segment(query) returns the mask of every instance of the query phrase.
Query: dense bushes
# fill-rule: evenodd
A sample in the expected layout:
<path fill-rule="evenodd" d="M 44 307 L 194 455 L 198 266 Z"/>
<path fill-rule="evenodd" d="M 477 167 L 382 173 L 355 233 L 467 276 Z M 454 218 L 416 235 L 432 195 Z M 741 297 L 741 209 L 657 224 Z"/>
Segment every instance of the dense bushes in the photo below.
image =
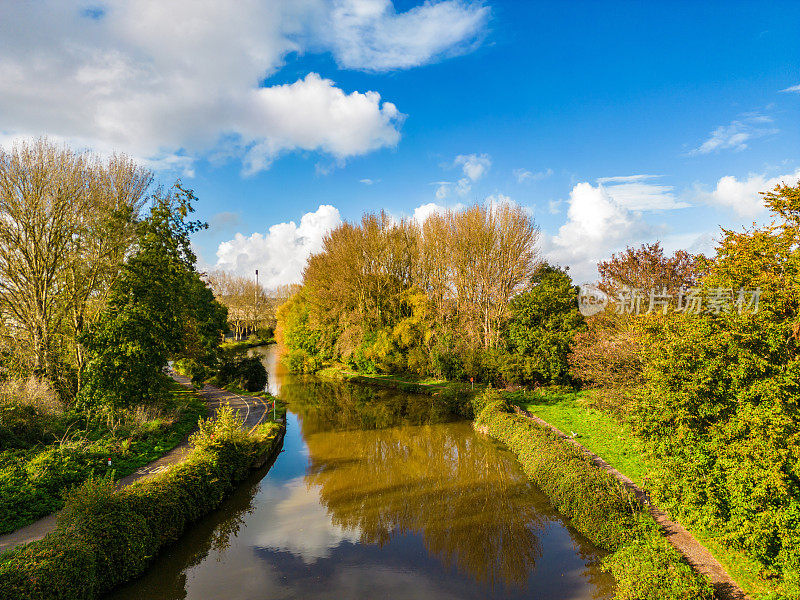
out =
<path fill-rule="evenodd" d="M 223 356 L 215 377 L 216 383 L 222 386 L 233 386 L 239 389 L 251 392 L 261 391 L 265 389 L 268 379 L 267 371 L 258 357 L 248 357 L 241 351 L 223 351 Z"/>
<path fill-rule="evenodd" d="M 644 371 L 645 384 L 628 418 L 661 458 L 658 470 L 650 477 L 655 500 L 685 524 L 704 531 L 728 547 L 741 551 L 761 564 L 763 578 L 796 579 L 800 570 L 800 349 L 800 187 L 779 186 L 774 193 L 764 194 L 774 220 L 769 226 L 741 232 L 723 231 L 722 239 L 703 279 L 703 306 L 710 307 L 713 298 L 728 304 L 719 311 L 707 310 L 699 314 L 675 314 L 645 322 L 643 341 L 647 349 Z M 761 291 L 757 309 L 750 294 L 739 295 L 739 290 Z"/>
<path fill-rule="evenodd" d="M 518 457 L 528 477 L 549 496 L 558 511 L 569 518 L 575 527 L 599 546 L 608 550 L 614 550 L 633 539 L 638 511 L 638 505 L 633 495 L 612 476 L 600 470 L 575 447 L 564 443 L 555 433 L 525 418 L 505 412 L 502 401 L 489 403 L 477 417 L 476 428 L 486 428 L 487 433 L 505 443 Z"/>
<path fill-rule="evenodd" d="M 279 427 L 275 424 L 261 425 L 252 435 L 245 434 L 233 415 L 222 412 L 219 421 L 204 423 L 194 440 L 197 445 L 186 461 L 157 476 L 117 491 L 111 479 L 91 479 L 70 495 L 56 531 L 42 540 L 0 555 L 0 600 L 91 599 L 140 574 L 165 544 L 175 540 L 189 523 L 216 508 L 232 487 L 246 476 L 256 456 L 275 449 Z"/>
<path fill-rule="evenodd" d="M 612 573 L 617 583 L 616 600 L 695 600 L 710 599 L 714 597 L 710 586 L 704 578 L 697 575 L 679 553 L 663 536 L 655 527 L 645 525 L 639 538 L 628 544 L 604 560 L 603 567 Z"/>
<path fill-rule="evenodd" d="M 605 562 L 619 583 L 617 600 L 710 600 L 713 596 L 710 587 L 703 577 L 696 574 L 657 532 L 655 523 L 644 513 L 630 491 L 623 487 L 614 477 L 598 468 L 575 447 L 565 442 L 549 429 L 525 418 L 509 413 L 505 401 L 486 396 L 485 406 L 474 423 L 476 427 L 503 442 L 516 454 L 526 474 L 551 500 L 556 509 L 571 520 L 573 526 L 600 547 L 616 553 Z"/>

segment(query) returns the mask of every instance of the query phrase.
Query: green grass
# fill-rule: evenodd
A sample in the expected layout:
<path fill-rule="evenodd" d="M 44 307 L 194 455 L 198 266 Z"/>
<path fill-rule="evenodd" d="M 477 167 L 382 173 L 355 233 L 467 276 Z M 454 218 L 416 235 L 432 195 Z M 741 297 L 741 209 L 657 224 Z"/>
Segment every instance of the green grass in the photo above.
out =
<path fill-rule="evenodd" d="M 605 413 L 586 406 L 582 392 L 519 391 L 505 394 L 509 401 L 531 412 L 568 435 L 574 432 L 578 434 L 577 441 L 641 486 L 647 488 L 645 478 L 656 460 L 648 455 L 643 444 L 627 427 Z M 754 597 L 776 591 L 776 585 L 759 577 L 761 566 L 741 553 L 726 547 L 716 539 L 712 533 L 689 529 L 692 534 L 704 545 L 748 595 Z"/>
<path fill-rule="evenodd" d="M 644 485 L 644 480 L 653 464 L 642 444 L 630 431 L 627 427 L 608 415 L 587 406 L 582 402 L 582 393 L 564 392 L 515 392 L 507 394 L 509 401 L 531 412 L 568 435 L 577 433 L 577 441 L 640 485 Z"/>
<path fill-rule="evenodd" d="M 115 432 L 103 431 L 75 432 L 75 437 L 62 443 L 38 446 L 25 450 L 11 450 L 0 452 L 0 533 L 8 533 L 33 522 L 40 518 L 60 509 L 63 505 L 63 493 L 90 477 L 111 474 L 117 479 L 127 476 L 143 466 L 157 459 L 178 445 L 196 425 L 199 418 L 206 414 L 206 407 L 196 394 L 174 383 L 168 403 L 178 414 L 172 419 L 157 418 L 134 426 L 121 427 Z"/>
<path fill-rule="evenodd" d="M 431 378 L 420 378 L 405 374 L 401 375 L 395 374 L 366 374 L 353 371 L 343 365 L 334 364 L 321 369 L 314 374 L 323 378 L 373 385 L 381 387 L 392 388 L 411 393 L 434 394 L 448 389 L 463 390 L 469 383 Z M 482 384 L 477 384 L 473 387 L 476 392 L 484 389 L 486 386 Z"/>
<path fill-rule="evenodd" d="M 220 349 L 225 350 L 240 350 L 267 345 L 275 343 L 274 337 L 268 338 L 255 338 L 252 336 L 246 340 L 226 342 L 220 343 Z"/>

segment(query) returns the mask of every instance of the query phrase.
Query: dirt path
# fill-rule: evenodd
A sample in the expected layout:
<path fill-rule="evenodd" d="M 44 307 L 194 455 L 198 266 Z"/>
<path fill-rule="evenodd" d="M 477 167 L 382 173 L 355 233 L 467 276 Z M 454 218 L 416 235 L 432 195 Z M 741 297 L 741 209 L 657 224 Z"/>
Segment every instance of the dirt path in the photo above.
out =
<path fill-rule="evenodd" d="M 228 404 L 236 410 L 245 423 L 245 428 L 250 429 L 264 421 L 271 406 L 269 402 L 257 397 L 242 396 L 207 384 L 199 393 L 208 406 L 209 415 L 215 415 L 222 406 Z M 120 488 L 129 485 L 136 481 L 155 475 L 184 460 L 191 449 L 187 437 L 181 443 L 158 459 L 142 467 L 130 475 L 117 481 Z M 27 543 L 41 539 L 56 528 L 56 512 L 15 531 L 0 536 L 0 552 Z M 184 386 L 191 387 L 190 379 L 179 375 L 173 375 L 173 378 Z"/>
<path fill-rule="evenodd" d="M 516 413 L 551 429 L 558 435 L 581 450 L 585 456 L 600 468 L 611 474 L 628 488 L 633 491 L 637 498 L 659 524 L 663 530 L 667 539 L 677 550 L 683 554 L 695 570 L 707 576 L 715 589 L 716 597 L 722 600 L 749 600 L 749 598 L 733 579 L 727 573 L 724 568 L 696 538 L 678 523 L 671 520 L 665 512 L 650 503 L 648 494 L 631 480 L 572 438 L 530 412 L 515 406 L 514 409 Z"/>

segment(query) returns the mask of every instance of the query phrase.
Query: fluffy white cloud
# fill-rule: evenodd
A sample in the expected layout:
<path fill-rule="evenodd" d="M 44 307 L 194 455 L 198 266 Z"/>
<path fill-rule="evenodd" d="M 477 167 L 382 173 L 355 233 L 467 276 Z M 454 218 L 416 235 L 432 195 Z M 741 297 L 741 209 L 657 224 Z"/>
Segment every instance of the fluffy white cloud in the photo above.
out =
<path fill-rule="evenodd" d="M 770 191 L 779 184 L 796 185 L 800 177 L 800 168 L 796 172 L 769 178 L 762 174 L 750 174 L 747 178 L 740 180 L 733 176 L 726 176 L 719 179 L 714 190 L 710 192 L 698 190 L 698 199 L 707 203 L 731 209 L 741 216 L 750 218 L 755 217 L 765 212 L 765 207 L 760 192 Z"/>
<path fill-rule="evenodd" d="M 464 176 L 457 181 L 454 188 L 452 182 L 437 182 L 436 199 L 441 200 L 447 197 L 452 189 L 460 196 L 464 196 L 470 192 L 471 188 L 471 184 L 479 179 L 488 171 L 491 166 L 491 158 L 486 154 L 469 154 L 465 155 L 459 155 L 454 159 L 453 166 L 461 168 Z"/>
<path fill-rule="evenodd" d="M 459 211 L 464 209 L 465 205 L 461 203 L 457 203 L 451 206 L 446 206 L 431 202 L 421 205 L 415 208 L 413 212 L 412 218 L 420 225 L 426 221 L 428 217 L 434 214 L 441 214 L 449 210 Z"/>
<path fill-rule="evenodd" d="M 344 67 L 374 71 L 383 71 L 401 68 L 409 68 L 430 62 L 438 57 L 452 55 L 468 51 L 479 41 L 489 16 L 489 9 L 480 2 L 471 3 L 460 0 L 428 1 L 403 13 L 396 13 L 391 0 L 336 0 L 333 5 L 330 21 L 330 43 L 339 64 Z"/>
<path fill-rule="evenodd" d="M 321 251 L 324 236 L 342 222 L 338 209 L 330 205 L 322 205 L 314 212 L 303 214 L 299 227 L 295 222 L 281 223 L 271 226 L 265 235 L 258 233 L 247 236 L 237 233 L 233 239 L 222 243 L 218 247 L 216 268 L 243 275 L 251 275 L 255 269 L 259 270 L 260 279 L 266 287 L 274 287 L 283 284 L 300 282 L 309 255 Z"/>
<path fill-rule="evenodd" d="M 234 129 L 248 147 L 244 162 L 248 172 L 256 172 L 268 167 L 274 157 L 284 151 L 298 149 L 324 151 L 340 159 L 361 154 L 386 146 L 396 146 L 400 136 L 396 126 L 402 117 L 394 104 L 387 102 L 381 103 L 379 94 L 375 92 L 345 94 L 341 89 L 335 87 L 332 81 L 312 73 L 294 83 L 253 90 L 248 96 L 246 106 L 239 114 Z"/>
<path fill-rule="evenodd" d="M 553 170 L 549 168 L 544 171 L 534 173 L 525 169 L 520 168 L 513 171 L 514 176 L 516 177 L 519 183 L 523 183 L 528 180 L 533 181 L 544 179 L 553 175 Z"/>
<path fill-rule="evenodd" d="M 782 92 L 795 93 L 800 93 L 800 84 L 794 86 L 792 86 L 785 89 L 781 90 Z"/>
<path fill-rule="evenodd" d="M 6 136 L 46 135 L 103 152 L 119 149 L 160 168 L 173 168 L 190 175 L 192 161 L 196 156 L 243 157 L 248 171 L 266 168 L 279 153 L 299 149 L 329 153 L 337 161 L 398 143 L 402 114 L 375 91 L 345 93 L 331 81 L 313 73 L 294 82 L 262 88 L 261 82 L 278 72 L 289 52 L 333 52 L 343 65 L 367 69 L 356 58 L 359 54 L 382 69 L 405 68 L 437 59 L 477 38 L 489 11 L 481 5 L 454 1 L 428 3 L 404 13 L 396 13 L 388 0 L 325 2 L 318 0 L 250 0 L 234 4 L 191 0 L 111 0 L 92 10 L 76 0 L 45 0 L 38 2 L 0 3 L 0 132 Z"/>
<path fill-rule="evenodd" d="M 337 546 L 345 542 L 357 543 L 362 536 L 359 528 L 349 529 L 333 523 L 331 516 L 320 499 L 320 488 L 316 485 L 307 485 L 304 477 L 299 477 L 286 483 L 282 491 L 283 498 L 274 498 L 270 510 L 275 516 L 272 527 L 257 529 L 257 544 L 262 547 L 274 548 L 289 552 L 301 558 L 305 564 L 312 564 L 321 559 L 328 557 Z"/>
<path fill-rule="evenodd" d="M 568 202 L 567 219 L 555 236 L 543 236 L 545 256 L 549 260 L 562 265 L 569 265 L 571 275 L 577 282 L 594 281 L 597 277 L 596 264 L 610 255 L 613 251 L 639 240 L 651 233 L 650 227 L 644 223 L 639 214 L 632 211 L 613 198 L 602 185 L 594 186 L 586 182 L 576 184 L 571 191 Z"/>
<path fill-rule="evenodd" d="M 773 121 L 770 117 L 755 113 L 743 114 L 741 119 L 732 121 L 729 125 L 719 127 L 712 131 L 709 138 L 698 147 L 691 151 L 689 155 L 706 154 L 722 150 L 729 149 L 740 151 L 747 148 L 747 142 L 753 139 L 776 133 L 777 129 L 767 126 Z"/>

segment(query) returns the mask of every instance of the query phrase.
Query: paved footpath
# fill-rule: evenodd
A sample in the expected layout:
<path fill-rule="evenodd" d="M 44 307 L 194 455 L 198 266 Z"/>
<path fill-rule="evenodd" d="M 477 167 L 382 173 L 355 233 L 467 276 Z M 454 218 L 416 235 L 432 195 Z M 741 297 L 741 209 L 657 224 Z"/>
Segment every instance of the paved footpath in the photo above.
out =
<path fill-rule="evenodd" d="M 272 407 L 270 402 L 259 397 L 242 396 L 207 384 L 199 393 L 206 403 L 210 417 L 216 415 L 217 411 L 226 404 L 235 409 L 244 422 L 244 427 L 249 430 L 264 421 Z M 53 513 L 15 531 L 0 536 L 0 552 L 16 546 L 41 539 L 56 528 L 57 513 Z M 191 450 L 187 437 L 181 443 L 158 459 L 142 467 L 130 475 L 117 481 L 119 486 L 123 487 L 166 470 L 171 466 L 182 462 Z M 173 378 L 186 387 L 191 387 L 191 381 L 187 378 L 173 373 Z"/>
<path fill-rule="evenodd" d="M 644 505 L 663 530 L 666 538 L 677 550 L 683 554 L 695 570 L 707 576 L 715 590 L 715 596 L 722 600 L 749 600 L 741 588 L 728 574 L 723 567 L 697 539 L 680 524 L 671 520 L 664 511 L 650 504 L 648 494 L 630 479 L 615 469 L 601 458 L 590 451 L 574 439 L 528 411 L 515 406 L 515 412 L 553 430 L 558 435 L 578 448 L 595 464 L 612 475 L 633 492 L 638 500 Z"/>

